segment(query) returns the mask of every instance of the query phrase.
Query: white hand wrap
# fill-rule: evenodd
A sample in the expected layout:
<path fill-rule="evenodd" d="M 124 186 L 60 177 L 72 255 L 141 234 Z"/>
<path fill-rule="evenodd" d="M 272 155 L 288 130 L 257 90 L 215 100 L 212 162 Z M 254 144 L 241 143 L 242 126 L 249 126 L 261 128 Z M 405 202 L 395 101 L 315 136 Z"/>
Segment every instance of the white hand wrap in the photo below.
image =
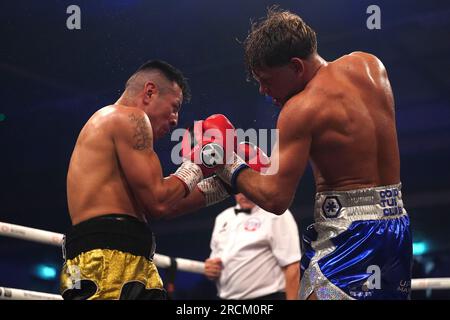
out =
<path fill-rule="evenodd" d="M 237 154 L 233 152 L 232 158 L 227 160 L 226 164 L 221 168 L 216 171 L 216 174 L 234 190 L 232 191 L 237 193 L 236 179 L 239 173 L 244 169 L 249 168 L 249 167 Z"/>
<path fill-rule="evenodd" d="M 187 160 L 182 163 L 182 164 L 176 171 L 173 175 L 180 179 L 185 185 L 187 189 L 188 189 L 190 193 L 203 178 L 203 174 L 199 166 L 192 162 L 188 160 Z"/>
<path fill-rule="evenodd" d="M 212 205 L 222 201 L 229 197 L 230 195 L 226 189 L 223 182 L 217 177 L 213 176 L 203 180 L 197 184 L 198 189 L 205 195 L 206 206 Z"/>

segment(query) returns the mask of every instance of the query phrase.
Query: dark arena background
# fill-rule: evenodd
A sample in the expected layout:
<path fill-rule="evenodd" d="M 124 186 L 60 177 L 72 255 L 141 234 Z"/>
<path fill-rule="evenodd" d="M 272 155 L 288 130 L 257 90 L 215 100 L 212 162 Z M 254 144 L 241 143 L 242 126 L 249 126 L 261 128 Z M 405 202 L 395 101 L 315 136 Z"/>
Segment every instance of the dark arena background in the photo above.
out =
<path fill-rule="evenodd" d="M 128 77 L 147 59 L 162 59 L 181 69 L 189 79 L 193 96 L 191 103 L 183 105 L 178 127 L 184 127 L 213 113 L 224 113 L 238 128 L 275 129 L 278 109 L 267 99 L 260 95 L 255 84 L 247 81 L 241 40 L 245 39 L 252 19 L 264 17 L 267 7 L 276 4 L 303 17 L 317 31 L 319 52 L 328 62 L 353 51 L 365 51 L 377 55 L 387 67 L 395 98 L 404 200 L 411 219 L 414 239 L 414 259 L 413 278 L 450 278 L 450 5 L 449 1 L 402 0 L 396 1 L 323 0 L 269 1 L 143 0 L 29 1 L 3 1 L 0 5 L 1 40 L 0 55 L 1 102 L 0 107 L 0 221 L 3 232 L 12 224 L 64 234 L 70 225 L 66 197 L 66 175 L 71 153 L 82 126 L 97 109 L 117 101 Z M 0 236 L 0 287 L 13 288 L 58 294 L 58 277 L 63 261 L 60 247 L 4 236 Z M 179 218 L 151 222 L 157 241 L 157 253 L 171 257 L 202 261 L 210 255 L 209 243 L 216 214 L 235 203 L 230 199 L 220 204 Z M 174 299 L 216 299 L 216 286 L 201 274 L 176 270 Z M 301 232 L 312 222 L 315 184 L 309 167 L 300 184 L 291 208 Z M 169 135 L 154 145 L 167 176 L 178 167 L 171 162 L 170 153 L 174 144 Z M 450 285 L 445 289 L 413 290 L 412 299 L 450 299 Z M 380 28 L 370 28 L 371 4 L 380 8 Z M 78 6 L 80 15 L 79 28 L 71 24 L 71 5 Z M 161 267 L 162 279 L 168 281 L 169 272 Z"/>

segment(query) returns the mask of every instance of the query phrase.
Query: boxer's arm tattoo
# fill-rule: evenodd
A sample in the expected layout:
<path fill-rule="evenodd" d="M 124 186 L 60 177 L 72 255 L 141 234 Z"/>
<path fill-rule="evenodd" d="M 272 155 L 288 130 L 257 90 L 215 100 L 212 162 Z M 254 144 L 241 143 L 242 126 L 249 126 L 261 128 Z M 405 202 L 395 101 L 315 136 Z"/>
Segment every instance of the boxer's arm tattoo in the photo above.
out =
<path fill-rule="evenodd" d="M 152 147 L 152 142 L 151 129 L 146 120 L 145 117 L 139 117 L 134 114 L 132 114 L 128 117 L 135 127 L 133 138 L 134 142 L 133 148 L 141 151 Z"/>

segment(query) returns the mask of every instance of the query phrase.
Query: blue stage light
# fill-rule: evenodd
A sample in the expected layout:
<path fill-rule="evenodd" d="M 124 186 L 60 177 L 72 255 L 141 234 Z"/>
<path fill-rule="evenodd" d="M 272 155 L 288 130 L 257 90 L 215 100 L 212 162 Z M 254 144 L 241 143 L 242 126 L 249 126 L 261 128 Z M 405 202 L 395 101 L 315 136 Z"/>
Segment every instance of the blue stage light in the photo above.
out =
<path fill-rule="evenodd" d="M 35 275 L 39 278 L 45 280 L 52 280 L 56 279 L 57 273 L 57 272 L 56 268 L 53 267 L 48 265 L 40 264 L 36 266 L 35 271 Z"/>
<path fill-rule="evenodd" d="M 413 245 L 413 255 L 420 255 L 425 254 L 428 250 L 428 245 L 424 242 L 414 242 Z"/>

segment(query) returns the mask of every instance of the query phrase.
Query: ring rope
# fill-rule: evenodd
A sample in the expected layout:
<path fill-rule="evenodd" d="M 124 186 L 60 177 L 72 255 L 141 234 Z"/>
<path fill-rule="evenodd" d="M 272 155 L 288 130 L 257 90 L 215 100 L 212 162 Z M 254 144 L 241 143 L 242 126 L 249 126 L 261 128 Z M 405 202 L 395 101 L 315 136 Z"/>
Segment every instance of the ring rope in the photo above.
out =
<path fill-rule="evenodd" d="M 4 287 L 0 287 L 0 300 L 63 300 L 62 296 L 56 294 L 52 294 L 40 292 L 19 289 Z"/>
<path fill-rule="evenodd" d="M 63 240 L 63 234 L 31 228 L 18 225 L 0 222 L 0 235 L 22 239 L 51 245 L 61 247 Z M 203 274 L 204 268 L 204 262 L 180 258 L 176 258 L 177 265 L 177 269 L 182 271 Z M 160 268 L 168 268 L 171 264 L 169 256 L 159 254 L 155 254 L 153 260 L 156 266 Z"/>

